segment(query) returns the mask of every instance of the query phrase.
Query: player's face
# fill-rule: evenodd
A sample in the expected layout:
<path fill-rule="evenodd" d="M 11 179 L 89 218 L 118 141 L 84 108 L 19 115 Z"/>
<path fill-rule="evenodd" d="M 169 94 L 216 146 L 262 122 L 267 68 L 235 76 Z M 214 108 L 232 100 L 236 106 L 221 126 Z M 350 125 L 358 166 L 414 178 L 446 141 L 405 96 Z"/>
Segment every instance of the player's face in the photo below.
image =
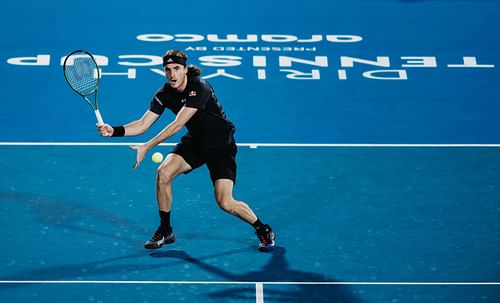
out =
<path fill-rule="evenodd" d="M 170 86 L 175 89 L 179 91 L 183 91 L 187 83 L 187 73 L 188 69 L 182 65 L 180 64 L 174 63 L 170 63 L 165 66 L 164 71 L 165 69 L 165 74 Z"/>

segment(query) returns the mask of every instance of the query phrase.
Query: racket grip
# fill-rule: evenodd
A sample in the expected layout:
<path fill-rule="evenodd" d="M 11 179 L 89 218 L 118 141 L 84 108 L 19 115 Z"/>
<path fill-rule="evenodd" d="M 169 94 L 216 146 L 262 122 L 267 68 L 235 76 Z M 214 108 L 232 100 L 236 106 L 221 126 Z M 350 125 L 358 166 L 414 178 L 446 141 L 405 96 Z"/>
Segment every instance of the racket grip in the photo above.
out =
<path fill-rule="evenodd" d="M 104 124 L 103 119 L 98 109 L 94 111 L 96 112 L 95 113 L 98 123 L 99 126 Z"/>

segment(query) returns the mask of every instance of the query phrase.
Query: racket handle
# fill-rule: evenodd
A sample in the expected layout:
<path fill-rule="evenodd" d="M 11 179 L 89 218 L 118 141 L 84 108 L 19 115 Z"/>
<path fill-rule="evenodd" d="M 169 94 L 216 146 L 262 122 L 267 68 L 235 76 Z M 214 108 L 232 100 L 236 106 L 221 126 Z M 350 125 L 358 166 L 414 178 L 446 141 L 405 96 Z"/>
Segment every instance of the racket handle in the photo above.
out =
<path fill-rule="evenodd" d="M 96 112 L 95 113 L 98 123 L 99 126 L 104 124 L 103 119 L 98 109 L 94 111 Z"/>

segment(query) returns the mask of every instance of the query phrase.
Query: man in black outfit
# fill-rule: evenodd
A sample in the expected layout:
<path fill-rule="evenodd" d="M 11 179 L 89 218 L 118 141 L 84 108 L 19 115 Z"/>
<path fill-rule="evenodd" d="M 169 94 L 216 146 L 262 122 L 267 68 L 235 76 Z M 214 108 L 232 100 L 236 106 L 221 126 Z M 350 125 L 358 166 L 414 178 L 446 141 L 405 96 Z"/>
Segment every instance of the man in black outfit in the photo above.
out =
<path fill-rule="evenodd" d="M 174 243 L 175 237 L 170 222 L 170 215 L 172 199 L 172 180 L 182 173 L 186 174 L 204 164 L 208 167 L 215 191 L 215 197 L 221 209 L 245 221 L 253 226 L 260 241 L 259 250 L 264 251 L 271 251 L 275 245 L 275 236 L 270 226 L 261 222 L 246 203 L 234 199 L 232 193 L 236 178 L 236 158 L 237 148 L 234 138 L 235 129 L 233 124 L 228 120 L 210 84 L 205 80 L 199 77 L 201 71 L 197 66 L 186 66 L 187 56 L 179 50 L 170 50 L 163 57 L 163 67 L 168 81 L 156 92 L 149 109 L 140 119 L 121 126 L 112 126 L 105 124 L 97 127 L 101 136 L 133 136 L 145 133 L 167 108 L 176 115 L 175 119 L 153 138 L 144 144 L 132 146 L 137 152 L 137 156 L 134 168 L 138 167 L 149 150 L 171 137 L 185 126 L 188 131 L 159 167 L 157 171 L 156 188 L 160 219 L 160 224 L 152 238 L 145 243 L 145 248 L 150 249 L 160 248 L 165 244 Z"/>

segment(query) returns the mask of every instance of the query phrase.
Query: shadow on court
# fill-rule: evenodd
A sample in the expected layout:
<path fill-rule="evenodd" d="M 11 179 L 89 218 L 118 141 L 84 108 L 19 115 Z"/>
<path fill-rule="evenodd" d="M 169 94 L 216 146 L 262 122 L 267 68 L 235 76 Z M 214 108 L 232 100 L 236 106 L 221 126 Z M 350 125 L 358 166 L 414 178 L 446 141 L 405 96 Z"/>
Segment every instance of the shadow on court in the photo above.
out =
<path fill-rule="evenodd" d="M 155 258 L 170 258 L 183 260 L 198 267 L 203 270 L 216 275 L 228 281 L 249 282 L 272 282 L 276 281 L 283 282 L 292 281 L 299 282 L 317 282 L 334 281 L 321 274 L 295 270 L 291 268 L 286 258 L 286 249 L 283 247 L 277 247 L 274 251 L 269 253 L 273 255 L 267 264 L 257 271 L 252 271 L 240 274 L 233 273 L 211 265 L 198 258 L 192 257 L 185 252 L 180 250 L 173 250 L 162 252 L 155 252 L 150 255 Z M 296 284 L 294 285 L 264 285 L 264 302 L 349 302 L 354 303 L 361 302 L 346 285 L 300 285 Z M 255 287 L 243 285 L 241 287 L 225 290 L 212 292 L 207 295 L 213 299 L 219 299 L 226 301 L 230 299 L 235 300 L 248 300 L 255 299 Z"/>
<path fill-rule="evenodd" d="M 143 227 L 134 222 L 105 209 L 101 208 L 74 202 L 69 199 L 62 200 L 45 196 L 19 192 L 0 192 L 0 201 L 7 203 L 14 203 L 18 205 L 23 206 L 25 211 L 33 215 L 36 220 L 40 224 L 54 227 L 60 230 L 66 230 L 79 233 L 86 234 L 91 237 L 95 237 L 106 238 L 111 240 L 124 241 L 131 245 L 137 245 L 138 241 L 133 240 L 126 237 L 122 234 L 118 235 L 109 228 L 89 228 L 81 224 L 82 220 L 91 220 L 96 223 L 106 226 L 117 226 L 116 230 L 128 228 L 132 230 L 136 233 L 145 233 L 144 227 Z M 36 226 L 36 223 L 31 226 Z M 29 226 L 24 228 L 31 228 Z"/>
<path fill-rule="evenodd" d="M 162 268 L 178 266 L 184 264 L 186 261 L 179 257 L 180 260 L 170 260 L 161 263 L 147 264 L 142 264 L 141 260 L 150 252 L 143 250 L 141 252 L 85 263 L 72 264 L 49 266 L 42 267 L 35 269 L 23 271 L 19 271 L 14 275 L 0 275 L 0 280 L 40 280 L 44 281 L 51 280 L 80 279 L 83 280 L 100 276 L 125 273 L 153 271 L 157 272 Z M 200 257 L 199 263 L 204 259 L 208 259 L 243 253 L 255 248 L 244 247 L 237 249 Z M 16 286 L 21 286 L 24 284 L 11 284 L 7 285 L 0 285 L 0 289 Z M 154 254 L 160 255 L 165 254 L 169 255 L 169 251 L 163 253 L 159 252 Z M 122 262 L 120 265 L 115 262 Z"/>

